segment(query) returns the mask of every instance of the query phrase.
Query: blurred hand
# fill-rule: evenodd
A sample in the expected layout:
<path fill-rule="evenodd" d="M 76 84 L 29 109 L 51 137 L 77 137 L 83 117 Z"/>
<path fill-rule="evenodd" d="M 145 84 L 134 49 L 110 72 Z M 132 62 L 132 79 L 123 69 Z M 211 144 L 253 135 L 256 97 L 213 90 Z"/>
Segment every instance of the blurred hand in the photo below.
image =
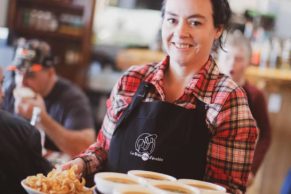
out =
<path fill-rule="evenodd" d="M 45 104 L 43 99 L 39 94 L 34 98 L 15 98 L 14 109 L 16 114 L 17 114 L 29 120 L 30 120 L 32 116 L 34 106 L 35 107 L 39 107 L 41 110 L 41 114 L 47 114 Z"/>
<path fill-rule="evenodd" d="M 61 166 L 61 170 L 66 170 L 71 168 L 72 166 L 77 165 L 77 170 L 74 172 L 80 177 L 82 177 L 82 175 L 85 169 L 85 165 L 84 161 L 80 158 L 76 158 L 76 159 L 70 161 L 62 165 Z"/>

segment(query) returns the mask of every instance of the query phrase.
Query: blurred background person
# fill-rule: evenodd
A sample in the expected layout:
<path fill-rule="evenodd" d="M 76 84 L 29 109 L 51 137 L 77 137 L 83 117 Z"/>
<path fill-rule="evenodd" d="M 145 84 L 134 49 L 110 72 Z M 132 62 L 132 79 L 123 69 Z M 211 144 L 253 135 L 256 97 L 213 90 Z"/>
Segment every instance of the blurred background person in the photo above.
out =
<path fill-rule="evenodd" d="M 40 173 L 46 174 L 53 168 L 48 161 L 42 157 L 41 147 L 40 134 L 37 129 L 36 129 L 23 119 L 14 116 L 6 111 L 0 110 L 0 154 L 1 158 L 0 163 L 0 193 L 11 194 L 24 194 L 26 193 L 20 184 L 21 180 L 25 178 L 30 175 L 34 175 Z M 3 79 L 3 72 L 0 66 L 0 86 L 1 90 L 0 94 L 0 103 L 2 102 L 4 94 L 2 89 Z"/>
<path fill-rule="evenodd" d="M 247 68 L 250 64 L 252 51 L 251 45 L 249 41 L 240 31 L 237 30 L 233 32 L 228 34 L 226 38 L 225 48 L 224 46 L 225 51 L 221 50 L 219 52 L 219 62 L 218 64 L 222 72 L 226 74 L 231 76 L 233 80 L 245 90 L 247 96 L 250 109 L 257 123 L 259 130 L 259 136 L 254 156 L 251 173 L 250 173 L 248 181 L 248 186 L 253 182 L 254 176 L 257 172 L 263 160 L 270 145 L 271 139 L 271 128 L 268 113 L 266 99 L 262 91 L 253 85 L 248 82 L 245 77 L 245 73 Z"/>
<path fill-rule="evenodd" d="M 67 80 L 57 76 L 54 66 L 55 61 L 50 52 L 50 46 L 45 42 L 37 40 L 30 40 L 17 47 L 12 65 L 8 67 L 15 74 L 13 78 L 14 80 L 8 88 L 4 99 L 3 108 L 8 111 L 21 116 L 29 120 L 32 118 L 33 107 L 40 107 L 39 121 L 37 127 L 45 132 L 46 136 L 45 145 L 46 150 L 60 151 L 72 156 L 81 152 L 95 140 L 95 133 L 92 115 L 88 100 L 84 93 L 76 86 Z M 31 98 L 26 98 L 19 96 L 18 88 L 30 88 L 35 95 Z"/>

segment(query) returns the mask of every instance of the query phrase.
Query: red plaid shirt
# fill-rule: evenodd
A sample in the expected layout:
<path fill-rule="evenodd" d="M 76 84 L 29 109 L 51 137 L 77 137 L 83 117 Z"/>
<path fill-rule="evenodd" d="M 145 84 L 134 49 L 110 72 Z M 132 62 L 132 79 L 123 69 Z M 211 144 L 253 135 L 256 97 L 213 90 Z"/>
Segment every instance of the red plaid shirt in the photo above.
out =
<path fill-rule="evenodd" d="M 238 189 L 244 191 L 251 167 L 257 135 L 257 128 L 248 106 L 244 91 L 233 82 L 230 78 L 220 74 L 219 70 L 211 56 L 208 61 L 193 78 L 184 91 L 183 95 L 173 103 L 188 109 L 195 109 L 195 97 L 207 104 L 208 108 L 206 115 L 206 122 L 209 130 L 212 134 L 208 150 L 206 170 L 204 180 L 220 184 L 228 188 L 228 191 L 233 192 Z M 169 59 L 167 56 L 163 61 L 157 64 L 150 64 L 142 66 L 136 66 L 131 68 L 126 72 L 115 86 L 107 103 L 107 112 L 101 129 L 98 135 L 96 143 L 90 146 L 81 156 L 86 165 L 86 173 L 93 173 L 99 170 L 105 162 L 110 143 L 111 138 L 117 121 L 121 115 L 131 102 L 134 95 L 139 85 L 143 80 L 151 83 L 155 86 L 155 90 L 150 92 L 144 100 L 148 102 L 158 100 L 165 101 L 165 95 L 163 87 L 163 80 L 164 74 L 169 64 Z"/>

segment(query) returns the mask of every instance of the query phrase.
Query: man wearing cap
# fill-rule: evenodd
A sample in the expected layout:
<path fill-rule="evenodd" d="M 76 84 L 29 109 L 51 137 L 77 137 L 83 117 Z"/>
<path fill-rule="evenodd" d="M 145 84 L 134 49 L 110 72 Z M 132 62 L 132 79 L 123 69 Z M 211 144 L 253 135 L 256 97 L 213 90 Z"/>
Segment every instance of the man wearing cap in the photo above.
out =
<path fill-rule="evenodd" d="M 0 193 L 11 194 L 24 194 L 26 193 L 20 184 L 20 181 L 27 177 L 27 176 L 34 175 L 38 173 L 42 173 L 46 174 L 51 171 L 52 167 L 48 161 L 42 157 L 41 148 L 40 138 L 40 134 L 37 129 L 36 129 L 24 120 L 22 118 L 16 117 L 6 111 L 0 110 L 0 140 L 1 144 L 0 149 L 0 154 L 1 158 L 0 163 Z M 4 94 L 2 90 L 3 78 L 3 72 L 0 66 L 0 105 L 2 101 Z"/>
<path fill-rule="evenodd" d="M 90 109 L 88 100 L 83 92 L 69 81 L 57 76 L 54 67 L 54 59 L 50 54 L 50 48 L 47 43 L 36 40 L 27 41 L 23 46 L 17 48 L 15 56 L 11 66 L 8 68 L 15 73 L 14 81 L 7 90 L 4 100 L 3 107 L 7 111 L 12 112 L 25 118 L 28 120 L 32 119 L 33 110 L 38 107 L 40 111 L 37 127 L 43 130 L 46 135 L 45 144 L 45 148 L 49 150 L 61 151 L 70 155 L 74 156 L 82 151 L 94 142 L 95 134 L 92 115 Z M 34 94 L 27 97 L 27 94 L 23 94 L 19 88 L 29 88 L 33 91 L 27 93 Z M 25 91 L 30 91 L 26 89 Z"/>

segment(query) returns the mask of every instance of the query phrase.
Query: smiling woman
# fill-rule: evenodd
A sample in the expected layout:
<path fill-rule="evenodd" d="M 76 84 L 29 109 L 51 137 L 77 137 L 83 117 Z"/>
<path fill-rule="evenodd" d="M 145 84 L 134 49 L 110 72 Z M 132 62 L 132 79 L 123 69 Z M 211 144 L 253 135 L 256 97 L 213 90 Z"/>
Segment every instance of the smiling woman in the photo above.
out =
<path fill-rule="evenodd" d="M 257 136 L 257 128 L 250 112 L 245 94 L 230 78 L 220 73 L 218 68 L 211 55 L 211 50 L 216 44 L 220 45 L 220 39 L 223 31 L 227 26 L 231 12 L 227 0 L 165 0 L 162 12 L 162 40 L 168 56 L 158 63 L 153 63 L 130 68 L 119 80 L 113 89 L 107 104 L 107 113 L 95 144 L 91 145 L 87 150 L 76 159 L 64 165 L 64 169 L 69 167 L 73 164 L 77 164 L 83 174 L 90 174 L 100 170 L 123 172 L 135 169 L 160 172 L 178 178 L 186 178 L 202 180 L 219 184 L 225 186 L 230 193 L 241 193 L 245 191 L 247 179 L 250 169 Z M 151 142 L 146 145 L 141 142 Z"/>

